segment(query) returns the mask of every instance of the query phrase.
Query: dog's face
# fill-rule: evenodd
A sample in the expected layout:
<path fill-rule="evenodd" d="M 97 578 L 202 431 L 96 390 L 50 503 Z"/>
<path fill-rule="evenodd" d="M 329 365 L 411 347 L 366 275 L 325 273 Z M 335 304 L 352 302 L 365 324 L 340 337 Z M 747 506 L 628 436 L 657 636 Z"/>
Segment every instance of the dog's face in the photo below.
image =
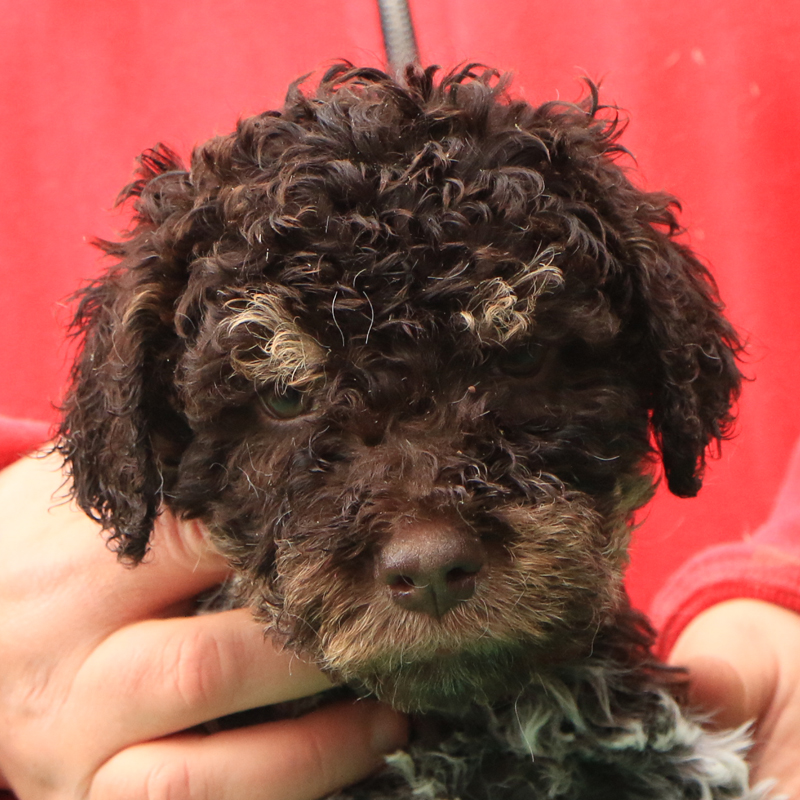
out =
<path fill-rule="evenodd" d="M 526 674 L 521 665 L 573 658 L 587 650 L 599 625 L 618 605 L 629 512 L 646 499 L 651 481 L 639 475 L 647 452 L 647 413 L 629 365 L 613 345 L 614 315 L 604 310 L 591 346 L 559 312 L 581 301 L 567 297 L 561 273 L 548 257 L 546 265 L 514 265 L 530 282 L 531 293 L 518 301 L 525 309 L 536 307 L 536 325 L 527 316 L 512 333 L 505 318 L 488 323 L 499 285 L 506 299 L 511 278 L 495 267 L 484 279 L 477 278 L 449 310 L 438 295 L 453 267 L 444 267 L 425 277 L 433 291 L 425 330 L 404 331 L 411 311 L 425 316 L 424 287 L 417 287 L 399 320 L 390 312 L 398 292 L 396 278 L 352 273 L 329 284 L 329 298 L 350 281 L 349 297 L 316 303 L 286 277 L 275 294 L 264 290 L 227 300 L 213 339 L 181 376 L 182 395 L 193 398 L 188 412 L 195 435 L 184 458 L 204 480 L 194 488 L 211 499 L 201 512 L 221 547 L 245 575 L 245 594 L 269 623 L 339 677 L 387 696 L 398 705 L 427 705 L 489 694 Z M 225 353 L 225 375 L 208 384 L 209 393 L 238 382 L 242 394 L 217 401 L 198 390 L 211 353 Z"/>
<path fill-rule="evenodd" d="M 597 118 L 597 108 L 515 103 L 467 70 L 434 85 L 433 72 L 410 73 L 405 87 L 374 71 L 338 69 L 328 74 L 314 100 L 293 92 L 283 112 L 245 120 L 234 135 L 204 145 L 185 172 L 164 149 L 148 155 L 130 194 L 138 196 L 136 225 L 124 243 L 105 247 L 120 263 L 86 292 L 77 318 L 86 340 L 66 405 L 62 448 L 72 466 L 78 500 L 103 520 L 126 556 L 141 558 L 159 507 L 201 518 L 237 570 L 242 596 L 275 633 L 338 677 L 405 708 L 445 706 L 506 694 L 537 671 L 590 654 L 594 635 L 623 604 L 622 574 L 631 514 L 650 497 L 653 448 L 660 450 L 670 488 L 686 496 L 697 491 L 705 447 L 724 433 L 739 378 L 734 362 L 736 336 L 720 314 L 704 269 L 674 238 L 669 198 L 637 191 L 614 163 L 613 123 Z"/>

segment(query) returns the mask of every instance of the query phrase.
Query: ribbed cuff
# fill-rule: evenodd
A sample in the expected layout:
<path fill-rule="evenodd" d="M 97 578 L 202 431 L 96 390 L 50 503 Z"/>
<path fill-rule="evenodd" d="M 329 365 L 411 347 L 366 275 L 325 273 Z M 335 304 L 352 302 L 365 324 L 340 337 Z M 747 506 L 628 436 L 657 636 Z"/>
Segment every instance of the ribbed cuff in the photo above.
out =
<path fill-rule="evenodd" d="M 716 604 L 731 599 L 744 598 L 764 600 L 800 613 L 800 547 L 794 544 L 777 546 L 757 541 L 747 541 L 721 545 L 710 548 L 691 559 L 669 580 L 655 598 L 651 610 L 651 619 L 659 633 L 657 653 L 662 659 L 668 655 L 682 631 L 699 613 Z"/>
<path fill-rule="evenodd" d="M 34 449 L 48 440 L 50 432 L 50 426 L 45 422 L 12 418 L 0 415 L 0 469 L 12 463 L 19 458 Z"/>

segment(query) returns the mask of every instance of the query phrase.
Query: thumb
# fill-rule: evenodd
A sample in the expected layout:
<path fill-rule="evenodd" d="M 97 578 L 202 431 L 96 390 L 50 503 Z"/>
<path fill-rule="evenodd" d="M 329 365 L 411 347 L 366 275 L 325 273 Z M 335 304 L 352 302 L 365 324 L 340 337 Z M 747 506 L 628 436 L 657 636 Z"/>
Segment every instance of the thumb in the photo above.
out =
<path fill-rule="evenodd" d="M 149 550 L 142 563 L 134 568 L 124 570 L 127 574 L 119 578 L 119 590 L 129 594 L 127 601 L 134 600 L 141 618 L 163 614 L 168 608 L 174 613 L 192 613 L 193 597 L 220 584 L 230 575 L 230 568 L 223 556 L 214 548 L 205 525 L 198 520 L 188 520 L 177 517 L 164 509 L 156 519 Z"/>
<path fill-rule="evenodd" d="M 700 613 L 681 633 L 668 659 L 669 663 L 689 668 L 689 699 L 692 704 L 713 715 L 712 724 L 722 727 L 734 727 L 760 718 L 768 707 L 775 690 L 776 680 L 776 666 L 772 645 L 762 618 L 764 602 L 739 599 L 723 602 Z"/>
<path fill-rule="evenodd" d="M 738 727 L 752 719 L 752 715 L 748 714 L 745 685 L 741 675 L 734 666 L 723 658 L 707 655 L 699 655 L 686 658 L 682 665 L 688 669 L 689 679 L 688 699 L 689 705 L 711 715 L 711 723 L 714 727 L 725 728 L 733 728 Z"/>

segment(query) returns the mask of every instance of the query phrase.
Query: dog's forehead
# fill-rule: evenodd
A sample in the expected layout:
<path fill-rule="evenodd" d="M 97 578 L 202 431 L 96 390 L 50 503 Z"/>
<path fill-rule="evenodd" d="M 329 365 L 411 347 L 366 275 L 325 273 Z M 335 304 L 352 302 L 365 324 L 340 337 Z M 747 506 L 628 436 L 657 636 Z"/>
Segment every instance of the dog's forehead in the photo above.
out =
<path fill-rule="evenodd" d="M 334 353 L 340 355 L 353 351 L 390 354 L 397 349 L 417 348 L 427 350 L 462 348 L 474 351 L 511 347 L 529 337 L 535 326 L 537 300 L 544 294 L 559 288 L 564 276 L 555 264 L 556 250 L 543 248 L 526 261 L 516 258 L 513 268 L 498 270 L 474 269 L 469 263 L 416 276 L 411 264 L 404 274 L 379 275 L 365 270 L 345 272 L 327 286 L 318 280 L 311 289 L 297 282 L 266 283 L 240 290 L 226 300 L 225 328 L 232 340 L 242 342 L 231 349 L 234 366 L 249 378 L 261 382 L 275 380 L 298 387 L 318 376 Z"/>

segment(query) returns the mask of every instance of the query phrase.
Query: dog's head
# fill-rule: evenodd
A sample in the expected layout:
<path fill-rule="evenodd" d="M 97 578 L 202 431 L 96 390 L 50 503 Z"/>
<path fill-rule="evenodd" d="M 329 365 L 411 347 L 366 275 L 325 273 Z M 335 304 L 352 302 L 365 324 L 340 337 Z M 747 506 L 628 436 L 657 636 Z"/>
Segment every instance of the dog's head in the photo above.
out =
<path fill-rule="evenodd" d="M 84 341 L 65 408 L 61 448 L 71 466 L 78 501 L 104 523 L 126 558 L 142 558 L 159 508 L 202 519 L 239 573 L 242 593 L 275 632 L 336 675 L 408 708 L 493 696 L 536 670 L 587 654 L 596 631 L 622 603 L 621 579 L 631 515 L 651 494 L 654 453 L 659 452 L 670 489 L 683 497 L 697 493 L 707 447 L 725 435 L 739 381 L 736 334 L 723 318 L 707 271 L 676 238 L 671 198 L 637 189 L 614 160 L 621 154 L 614 111 L 599 106 L 594 87 L 585 103 L 532 105 L 509 98 L 493 72 L 467 67 L 436 82 L 434 70 L 410 70 L 400 85 L 378 71 L 341 66 L 330 70 L 313 97 L 292 88 L 284 111 L 245 119 L 233 135 L 214 139 L 196 151 L 188 171 L 163 147 L 142 157 L 140 178 L 126 193 L 135 199 L 135 223 L 123 243 L 104 245 L 117 263 L 83 294 L 77 320 Z"/>

